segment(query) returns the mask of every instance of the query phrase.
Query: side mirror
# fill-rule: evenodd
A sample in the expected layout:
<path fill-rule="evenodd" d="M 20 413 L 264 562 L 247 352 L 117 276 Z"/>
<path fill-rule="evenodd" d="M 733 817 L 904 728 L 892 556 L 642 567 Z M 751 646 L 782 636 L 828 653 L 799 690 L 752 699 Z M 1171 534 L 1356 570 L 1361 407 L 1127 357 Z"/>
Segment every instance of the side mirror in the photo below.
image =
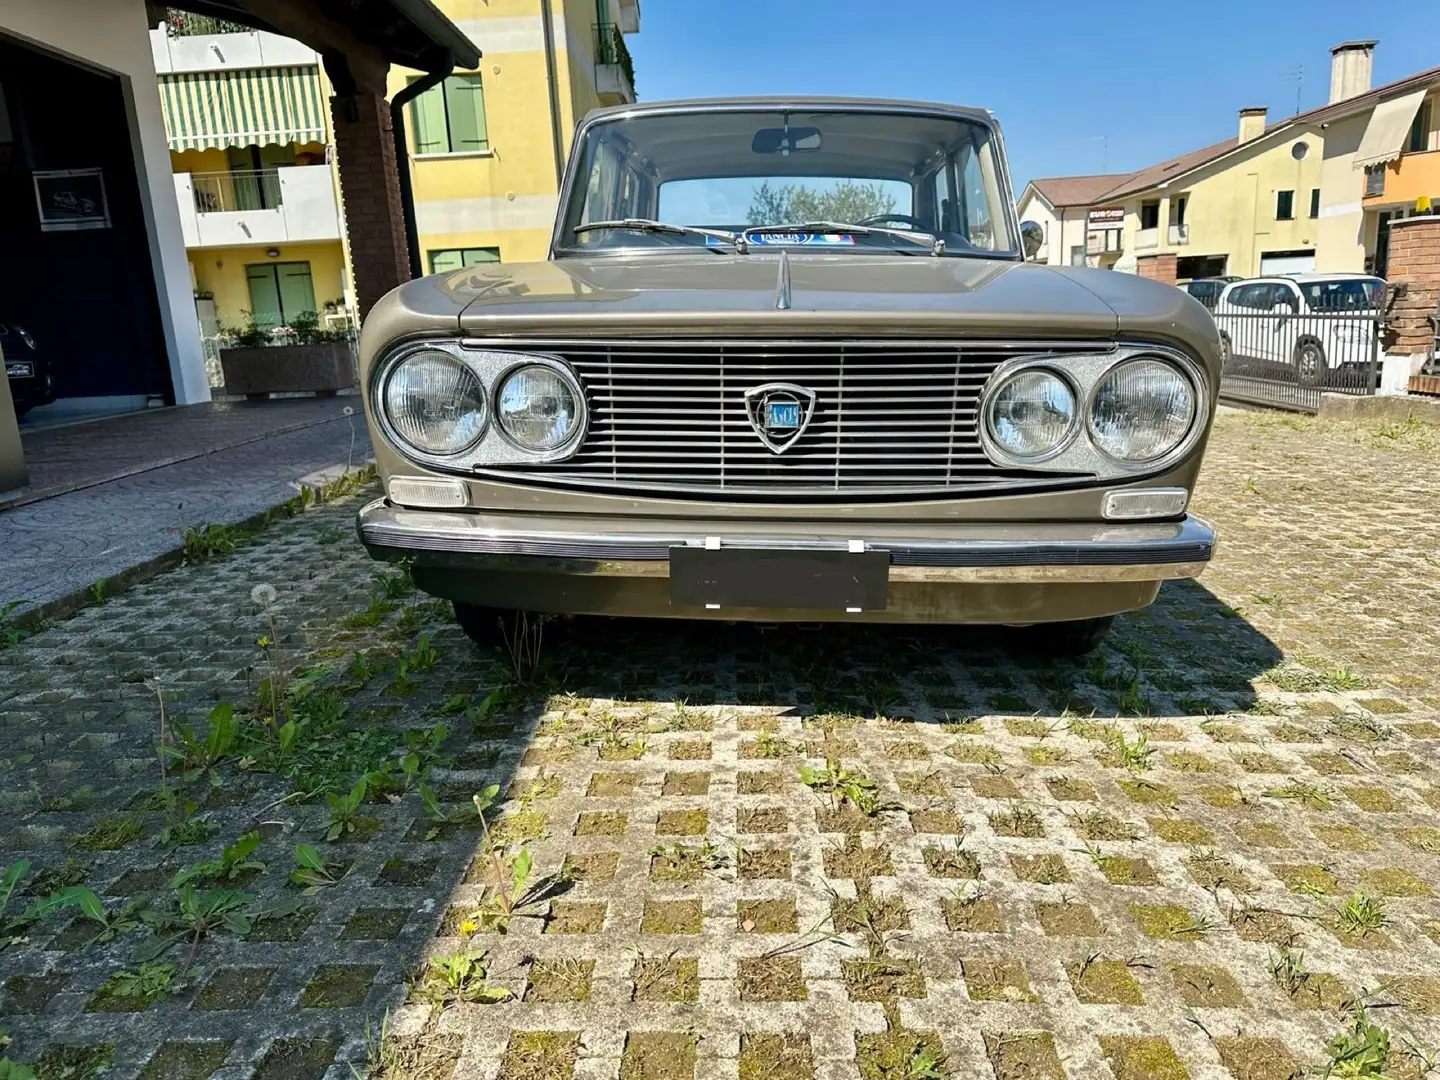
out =
<path fill-rule="evenodd" d="M 1035 221 L 1027 220 L 1020 224 L 1023 256 L 1027 262 L 1034 259 L 1045 239 L 1043 227 Z"/>

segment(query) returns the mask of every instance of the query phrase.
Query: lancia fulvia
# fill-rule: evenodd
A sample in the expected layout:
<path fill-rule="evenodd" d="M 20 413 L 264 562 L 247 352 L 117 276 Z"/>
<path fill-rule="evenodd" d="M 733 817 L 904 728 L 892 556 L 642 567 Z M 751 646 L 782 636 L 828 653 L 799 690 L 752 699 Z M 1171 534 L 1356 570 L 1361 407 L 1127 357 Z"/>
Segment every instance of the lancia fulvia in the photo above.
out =
<path fill-rule="evenodd" d="M 1095 647 L 1116 615 L 1152 603 L 1163 581 L 1197 577 L 1213 553 L 1213 529 L 1187 512 L 1216 400 L 1220 350 L 1214 321 L 1198 302 L 1174 286 L 1119 272 L 1030 262 L 1044 237 L 1034 223 L 1018 223 L 1000 130 L 989 111 L 935 104 L 828 98 L 754 98 L 631 105 L 592 111 L 577 128 L 546 261 L 481 264 L 413 281 L 388 294 L 367 316 L 361 343 L 361 379 L 384 494 L 359 512 L 359 536 L 375 558 L 409 560 L 417 587 L 453 603 L 460 626 L 479 639 L 533 615 L 572 614 L 775 622 L 958 623 L 1024 626 L 1034 648 L 1073 656 Z"/>

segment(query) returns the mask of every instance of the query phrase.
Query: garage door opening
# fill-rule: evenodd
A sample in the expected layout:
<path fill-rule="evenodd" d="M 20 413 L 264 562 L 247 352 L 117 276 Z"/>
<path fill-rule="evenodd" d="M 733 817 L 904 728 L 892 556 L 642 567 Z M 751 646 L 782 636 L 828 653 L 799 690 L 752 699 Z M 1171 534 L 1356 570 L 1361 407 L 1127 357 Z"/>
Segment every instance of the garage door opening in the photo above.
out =
<path fill-rule="evenodd" d="M 26 423 L 44 422 L 170 403 L 172 390 L 125 92 L 120 77 L 80 65 L 0 34 L 0 208 L 0 323 L 22 326 L 33 343 L 34 364 L 53 379 L 56 402 L 31 409 Z"/>
<path fill-rule="evenodd" d="M 1313 248 L 1287 251 L 1261 252 L 1260 275 L 1265 276 L 1310 272 L 1314 270 L 1315 254 Z"/>

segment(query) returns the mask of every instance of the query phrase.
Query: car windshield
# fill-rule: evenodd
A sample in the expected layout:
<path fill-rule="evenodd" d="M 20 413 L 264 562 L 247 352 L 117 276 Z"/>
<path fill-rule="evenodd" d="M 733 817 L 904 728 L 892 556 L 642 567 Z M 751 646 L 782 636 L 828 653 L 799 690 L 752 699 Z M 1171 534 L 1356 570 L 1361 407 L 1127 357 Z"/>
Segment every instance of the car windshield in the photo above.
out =
<path fill-rule="evenodd" d="M 1298 283 L 1310 309 L 1319 311 L 1340 310 L 1364 310 L 1378 308 L 1383 294 L 1385 282 L 1379 278 L 1324 280 Z"/>
<path fill-rule="evenodd" d="M 994 135 L 987 125 L 960 117 L 877 111 L 736 110 L 689 110 L 618 118 L 590 126 L 577 150 L 577 168 L 556 251 L 563 254 L 640 249 L 736 250 L 726 237 L 743 236 L 739 249 L 761 245 L 920 255 L 1017 257 Z"/>

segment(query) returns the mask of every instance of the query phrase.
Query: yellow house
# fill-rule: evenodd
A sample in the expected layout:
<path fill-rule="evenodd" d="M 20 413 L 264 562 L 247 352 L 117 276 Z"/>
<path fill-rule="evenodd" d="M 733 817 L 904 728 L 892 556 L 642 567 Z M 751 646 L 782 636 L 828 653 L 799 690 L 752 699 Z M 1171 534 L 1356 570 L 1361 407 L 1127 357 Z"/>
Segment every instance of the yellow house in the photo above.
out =
<path fill-rule="evenodd" d="M 222 332 L 254 325 L 273 329 L 310 316 L 335 328 L 349 324 L 354 307 L 328 108 L 330 92 L 317 53 L 294 40 L 196 16 L 183 16 L 150 32 L 166 128 L 176 197 L 212 384 L 218 384 L 214 339 Z"/>
<path fill-rule="evenodd" d="M 1372 41 L 1348 41 L 1333 47 L 1330 98 L 1326 105 L 1268 124 L 1265 107 L 1240 108 L 1236 136 L 1127 174 L 1102 177 L 1052 178 L 1029 183 L 1020 201 L 1020 213 L 1052 228 L 1061 241 L 1045 251 L 1049 263 L 1082 261 L 1078 243 L 1084 228 L 1084 262 L 1172 282 L 1228 275 L 1244 277 L 1315 270 L 1382 271 L 1385 222 L 1407 212 L 1403 207 L 1419 191 L 1440 188 L 1440 131 L 1436 131 L 1438 69 L 1370 90 Z M 1396 128 L 1393 148 L 1369 174 L 1356 170 L 1369 118 L 1393 101 L 1388 111 L 1405 116 L 1379 125 Z M 1362 180 L 1370 185 L 1362 199 Z"/>
<path fill-rule="evenodd" d="M 483 51 L 480 68 L 455 72 L 440 85 L 424 92 L 407 109 L 406 123 L 423 272 L 439 272 L 485 261 L 523 261 L 544 259 L 556 210 L 559 180 L 575 125 L 592 107 L 635 101 L 634 76 L 624 35 L 639 31 L 639 0 L 439 0 L 438 6 Z M 391 95 L 419 74 L 398 69 L 391 74 Z"/>

